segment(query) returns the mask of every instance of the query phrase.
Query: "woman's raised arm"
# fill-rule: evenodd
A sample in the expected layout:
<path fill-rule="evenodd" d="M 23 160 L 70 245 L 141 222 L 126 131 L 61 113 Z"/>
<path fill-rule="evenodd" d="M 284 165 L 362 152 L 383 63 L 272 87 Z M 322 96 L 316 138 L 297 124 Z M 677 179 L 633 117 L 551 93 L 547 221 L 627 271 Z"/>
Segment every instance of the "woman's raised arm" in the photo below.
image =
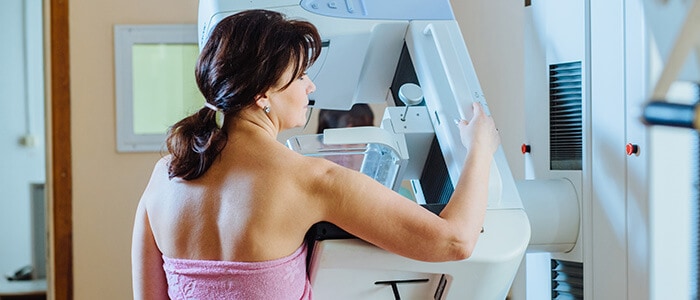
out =
<path fill-rule="evenodd" d="M 488 182 L 493 155 L 500 142 L 499 137 L 492 119 L 484 113 L 480 104 L 474 104 L 474 117 L 468 122 L 463 121 L 459 124 L 463 144 L 468 150 L 463 172 L 449 202 L 439 216 L 438 216 L 364 175 L 339 167 L 328 167 L 325 173 L 317 177 L 318 183 L 314 198 L 319 199 L 324 209 L 326 220 L 365 240 L 382 248 L 400 255 L 423 261 L 438 261 L 461 260 L 470 256 L 478 239 L 484 219 L 488 196 Z"/>

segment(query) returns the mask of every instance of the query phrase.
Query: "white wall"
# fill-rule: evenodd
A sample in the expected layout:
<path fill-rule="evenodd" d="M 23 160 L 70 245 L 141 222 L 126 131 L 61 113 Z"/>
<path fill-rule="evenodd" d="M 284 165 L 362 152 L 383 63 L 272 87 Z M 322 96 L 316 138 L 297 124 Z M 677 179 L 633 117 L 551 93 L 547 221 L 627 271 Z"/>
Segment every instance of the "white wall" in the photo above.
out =
<path fill-rule="evenodd" d="M 2 0 L 0 5 L 0 39 L 3 45 L 0 49 L 0 213 L 0 274 L 8 273 L 32 262 L 30 186 L 33 183 L 43 183 L 45 179 L 44 122 L 44 102 L 42 38 L 42 0 Z M 34 145 L 27 145 L 22 143 L 23 138 L 33 138 Z"/>

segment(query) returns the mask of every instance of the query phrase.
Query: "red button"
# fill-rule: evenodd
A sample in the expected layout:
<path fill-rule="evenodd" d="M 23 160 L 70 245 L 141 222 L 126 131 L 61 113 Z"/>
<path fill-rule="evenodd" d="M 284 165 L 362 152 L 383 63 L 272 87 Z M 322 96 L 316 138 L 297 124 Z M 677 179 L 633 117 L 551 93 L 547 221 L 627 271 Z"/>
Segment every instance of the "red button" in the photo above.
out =
<path fill-rule="evenodd" d="M 628 156 L 635 155 L 639 155 L 639 149 L 638 145 L 630 143 L 629 143 L 627 144 L 626 145 L 626 153 Z"/>
<path fill-rule="evenodd" d="M 521 150 L 523 154 L 530 153 L 531 149 L 531 146 L 526 144 L 522 144 L 521 149 Z"/>

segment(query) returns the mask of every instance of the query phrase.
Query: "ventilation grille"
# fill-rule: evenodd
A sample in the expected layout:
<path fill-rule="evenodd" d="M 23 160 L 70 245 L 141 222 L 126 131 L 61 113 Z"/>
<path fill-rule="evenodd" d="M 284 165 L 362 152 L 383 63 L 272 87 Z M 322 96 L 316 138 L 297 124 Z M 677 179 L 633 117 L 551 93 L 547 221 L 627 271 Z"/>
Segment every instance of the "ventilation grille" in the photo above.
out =
<path fill-rule="evenodd" d="M 552 299 L 557 300 L 584 299 L 583 264 L 576 262 L 571 262 L 559 260 L 551 260 L 552 273 Z"/>
<path fill-rule="evenodd" d="M 549 83 L 550 99 L 550 170 L 582 170 L 582 76 L 581 61 L 550 65 L 550 79 Z"/>
<path fill-rule="evenodd" d="M 447 168 L 444 162 L 444 158 L 441 151 L 437 138 L 433 138 L 429 153 L 421 176 L 420 181 L 427 204 L 447 204 L 454 190 Z"/>

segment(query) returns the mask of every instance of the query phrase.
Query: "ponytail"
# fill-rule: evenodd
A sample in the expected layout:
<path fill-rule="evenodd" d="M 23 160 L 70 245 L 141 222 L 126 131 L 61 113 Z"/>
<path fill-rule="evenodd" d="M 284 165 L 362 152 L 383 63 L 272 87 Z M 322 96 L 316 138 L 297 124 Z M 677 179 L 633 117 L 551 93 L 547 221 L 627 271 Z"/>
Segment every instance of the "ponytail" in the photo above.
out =
<path fill-rule="evenodd" d="M 167 148 L 172 157 L 168 169 L 170 179 L 178 177 L 188 181 L 201 177 L 209 168 L 226 145 L 228 138 L 227 132 L 216 124 L 216 115 L 222 113 L 232 119 L 243 110 L 255 105 L 256 96 L 276 87 L 279 82 L 284 90 L 317 60 L 320 54 L 322 42 L 319 34 L 314 25 L 306 21 L 286 19 L 281 13 L 264 10 L 247 10 L 227 17 L 220 21 L 212 31 L 206 43 L 202 49 L 195 68 L 195 77 L 198 87 L 208 104 L 197 112 L 173 125 L 169 130 L 166 142 Z M 287 83 L 281 81 L 285 71 L 291 66 L 295 72 Z"/>
<path fill-rule="evenodd" d="M 185 180 L 192 180 L 198 178 L 207 171 L 226 144 L 227 140 L 227 133 L 219 127 L 216 122 L 216 112 L 208 107 L 204 107 L 197 112 L 183 119 L 175 124 L 169 129 L 166 141 L 167 148 L 172 157 L 168 169 L 169 178 L 179 177 Z"/>

